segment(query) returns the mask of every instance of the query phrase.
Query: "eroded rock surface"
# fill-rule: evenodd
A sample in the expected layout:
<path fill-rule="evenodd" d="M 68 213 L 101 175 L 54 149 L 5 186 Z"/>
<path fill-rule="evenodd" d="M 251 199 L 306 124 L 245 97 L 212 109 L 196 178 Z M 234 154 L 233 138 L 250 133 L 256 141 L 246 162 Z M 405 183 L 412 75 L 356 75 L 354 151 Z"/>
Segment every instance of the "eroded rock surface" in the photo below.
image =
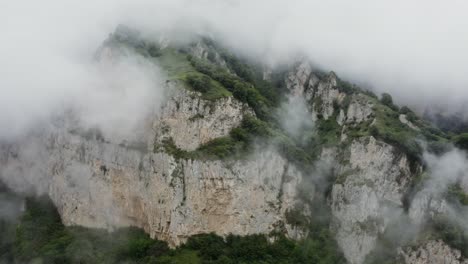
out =
<path fill-rule="evenodd" d="M 438 240 L 431 240 L 420 246 L 415 248 L 409 248 L 401 249 L 399 253 L 402 258 L 406 264 L 467 264 L 468 260 L 463 258 L 460 251 L 451 248 L 446 244 L 442 241 Z"/>
<path fill-rule="evenodd" d="M 58 209 L 64 224 L 109 229 L 128 226 L 142 227 L 153 237 L 167 241 L 172 245 L 178 245 L 191 235 L 213 232 L 222 235 L 231 233 L 240 235 L 257 234 L 267 234 L 275 230 L 289 230 L 292 237 L 299 237 L 298 230 L 288 226 L 284 213 L 295 206 L 297 188 L 302 178 L 301 173 L 291 164 L 274 150 L 260 150 L 243 160 L 226 161 L 216 160 L 192 160 L 178 159 L 159 150 L 153 151 L 153 146 L 166 136 L 171 137 L 177 146 L 190 150 L 211 139 L 227 135 L 231 129 L 240 124 L 245 112 L 252 112 L 231 97 L 215 101 L 211 105 L 191 92 L 178 88 L 167 102 L 157 118 L 151 122 L 155 135 L 155 142 L 150 141 L 117 143 L 108 141 L 100 136 L 79 133 L 66 127 L 55 127 L 33 134 L 29 137 L 2 149 L 0 175 L 6 179 L 14 179 L 18 176 L 17 186 L 42 186 L 41 191 L 49 194 Z"/>
<path fill-rule="evenodd" d="M 368 253 L 372 251 L 376 245 L 379 234 L 383 233 L 386 227 L 387 211 L 402 207 L 402 200 L 405 191 L 410 182 L 411 174 L 410 165 L 406 157 L 390 145 L 378 141 L 372 137 L 354 140 L 349 148 L 349 157 L 348 164 L 343 166 L 336 182 L 333 186 L 331 197 L 332 213 L 334 217 L 333 226 L 337 233 L 336 238 L 346 257 L 350 263 L 362 263 Z"/>
<path fill-rule="evenodd" d="M 212 101 L 202 99 L 198 93 L 189 91 L 182 88 L 180 83 L 176 82 L 172 82 L 168 85 L 172 86 L 171 93 L 168 97 L 168 99 L 163 105 L 153 125 L 153 129 L 156 143 L 161 143 L 163 140 L 171 138 L 177 147 L 184 150 L 194 150 L 201 145 L 213 139 L 228 135 L 231 130 L 240 125 L 245 115 L 255 116 L 252 110 L 242 103 L 232 97 L 228 97 Z"/>

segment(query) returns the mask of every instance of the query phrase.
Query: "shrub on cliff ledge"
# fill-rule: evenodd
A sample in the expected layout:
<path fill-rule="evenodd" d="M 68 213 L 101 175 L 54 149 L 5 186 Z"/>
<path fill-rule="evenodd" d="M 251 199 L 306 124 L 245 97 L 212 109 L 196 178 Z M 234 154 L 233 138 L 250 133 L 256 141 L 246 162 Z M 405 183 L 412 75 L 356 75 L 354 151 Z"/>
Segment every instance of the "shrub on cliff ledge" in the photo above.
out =
<path fill-rule="evenodd" d="M 392 96 L 391 95 L 387 93 L 383 93 L 381 99 L 380 98 L 381 103 L 391 108 L 392 110 L 397 111 L 398 111 L 398 107 L 395 105 L 394 105 Z"/>
<path fill-rule="evenodd" d="M 187 77 L 187 83 L 195 90 L 204 93 L 212 89 L 211 79 L 207 76 L 203 75 L 191 75 Z"/>

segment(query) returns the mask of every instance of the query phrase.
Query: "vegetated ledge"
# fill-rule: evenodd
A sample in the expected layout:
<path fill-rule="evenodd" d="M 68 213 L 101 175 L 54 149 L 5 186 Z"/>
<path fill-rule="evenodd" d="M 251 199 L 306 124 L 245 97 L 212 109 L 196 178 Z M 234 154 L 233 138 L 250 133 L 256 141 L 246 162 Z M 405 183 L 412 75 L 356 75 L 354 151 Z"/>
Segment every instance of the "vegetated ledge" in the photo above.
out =
<path fill-rule="evenodd" d="M 256 147 L 264 147 L 273 146 L 287 159 L 295 164 L 299 167 L 311 164 L 316 157 L 300 148 L 288 137 L 279 130 L 268 123 L 247 114 L 239 127 L 232 129 L 228 136 L 217 138 L 210 141 L 202 145 L 193 151 L 188 151 L 182 150 L 176 146 L 171 138 L 166 139 L 160 144 L 155 144 L 154 148 L 154 152 L 158 152 L 163 151 L 178 159 L 219 160 L 241 160 L 247 158 L 249 154 L 253 153 Z"/>

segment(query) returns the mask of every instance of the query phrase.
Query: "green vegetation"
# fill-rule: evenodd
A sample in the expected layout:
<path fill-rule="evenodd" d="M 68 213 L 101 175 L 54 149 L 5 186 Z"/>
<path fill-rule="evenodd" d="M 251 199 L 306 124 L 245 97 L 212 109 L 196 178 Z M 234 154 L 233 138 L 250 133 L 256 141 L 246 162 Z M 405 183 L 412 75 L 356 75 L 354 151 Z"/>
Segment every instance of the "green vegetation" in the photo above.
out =
<path fill-rule="evenodd" d="M 303 160 L 312 160 L 305 156 L 314 156 L 322 145 L 337 145 L 340 141 L 341 127 L 335 122 L 336 116 L 325 120 L 319 118 L 317 126 L 317 136 L 305 145 L 299 146 L 278 129 L 274 108 L 280 105 L 282 96 L 285 91 L 284 82 L 284 72 L 279 71 L 272 75 L 273 79 L 269 81 L 262 80 L 263 68 L 245 59 L 234 56 L 211 40 L 203 37 L 202 41 L 209 49 L 208 60 L 201 60 L 190 55 L 183 49 L 176 49 L 169 47 L 162 49 L 156 44 L 139 39 L 133 40 L 126 38 L 121 39 L 117 38 L 117 42 L 121 42 L 132 47 L 144 56 L 151 58 L 166 71 L 170 79 L 180 80 L 187 84 L 187 88 L 200 92 L 203 98 L 209 100 L 214 100 L 232 95 L 238 100 L 247 104 L 254 110 L 256 117 L 267 123 L 271 130 L 275 131 L 274 136 L 268 135 L 280 143 L 284 152 L 299 157 Z M 448 137 L 443 133 L 420 119 L 407 107 L 398 108 L 389 94 L 384 93 L 380 100 L 371 92 L 362 92 L 373 103 L 377 122 L 373 124 L 366 122 L 349 128 L 349 141 L 354 138 L 372 135 L 397 147 L 408 155 L 412 161 L 418 160 L 422 150 L 416 139 L 427 139 L 430 150 L 443 151 Z M 197 150 L 199 154 L 204 153 L 212 157 L 226 157 L 241 150 L 245 150 L 249 131 L 241 129 L 233 133 L 237 133 L 241 136 L 232 134 L 225 138 L 216 140 Z M 343 102 L 334 104 L 337 115 L 340 108 L 345 110 L 350 102 L 350 96 L 360 91 L 359 87 L 337 78 L 337 88 L 348 95 Z M 417 132 L 399 121 L 399 114 L 404 114 L 408 120 L 422 130 Z M 227 68 L 216 65 L 217 53 L 226 63 Z M 315 98 L 314 103 L 316 110 L 320 110 L 321 104 L 319 98 Z M 326 78 L 326 74 L 316 73 L 321 78 Z M 459 138 L 458 144 L 463 145 L 463 138 Z M 191 157 L 201 157 L 191 152 Z M 134 33 L 130 32 L 133 37 L 138 38 Z"/>
<path fill-rule="evenodd" d="M 395 111 L 399 111 L 398 106 L 394 105 L 392 96 L 391 95 L 387 93 L 383 93 L 381 98 L 380 101 L 383 105 L 385 105 Z"/>
<path fill-rule="evenodd" d="M 160 57 L 162 55 L 162 51 L 159 45 L 158 45 L 154 43 L 150 43 L 152 44 L 148 45 L 148 54 L 152 57 Z"/>
<path fill-rule="evenodd" d="M 308 166 L 314 159 L 314 153 L 308 153 L 298 146 L 280 130 L 272 126 L 271 124 L 247 115 L 244 118 L 240 126 L 232 130 L 228 136 L 214 139 L 202 145 L 197 149 L 193 151 L 185 151 L 178 148 L 170 138 L 163 141 L 163 145 L 157 145 L 153 148 L 155 152 L 162 150 L 178 159 L 237 159 L 248 158 L 247 154 L 253 151 L 254 142 L 259 145 L 266 144 L 266 140 L 275 147 L 289 160 L 296 163 L 299 167 Z"/>
<path fill-rule="evenodd" d="M 234 97 L 240 101 L 248 104 L 255 112 L 258 117 L 263 120 L 268 120 L 270 117 L 270 109 L 271 103 L 264 97 L 260 93 L 252 84 L 245 81 L 241 78 L 230 73 L 224 69 L 195 58 L 189 55 L 188 59 L 196 70 L 211 77 L 213 79 L 217 81 L 233 94 Z"/>
<path fill-rule="evenodd" d="M 162 49 L 156 44 L 142 39 L 137 39 L 131 40 L 118 38 L 114 36 L 114 37 L 108 40 L 109 44 L 115 47 L 131 47 L 138 53 L 152 61 L 163 69 L 168 76 L 170 80 L 178 80 L 187 84 L 187 87 L 199 92 L 202 93 L 202 98 L 208 100 L 214 100 L 224 97 L 231 96 L 231 93 L 225 89 L 222 85 L 196 70 L 189 61 L 186 54 L 179 50 L 169 47 Z"/>
<path fill-rule="evenodd" d="M 206 100 L 216 100 L 220 98 L 232 96 L 233 95 L 218 82 L 206 75 L 197 71 L 187 59 L 186 55 L 177 50 L 169 48 L 162 50 L 161 55 L 154 61 L 158 65 L 162 67 L 171 80 L 179 80 L 186 84 L 186 87 L 202 94 L 202 98 Z"/>
<path fill-rule="evenodd" d="M 462 254 L 465 258 L 468 257 L 468 234 L 465 229 L 459 226 L 455 223 L 449 219 L 443 216 L 435 217 L 429 225 L 429 231 L 431 238 L 436 239 L 441 239 L 451 247 L 460 250 Z"/>
<path fill-rule="evenodd" d="M 212 51 L 209 53 L 214 54 L 215 51 L 219 53 L 221 58 L 224 59 L 229 70 L 242 80 L 253 85 L 256 90 L 273 106 L 279 106 L 281 101 L 281 97 L 285 91 L 284 78 L 285 71 L 279 70 L 271 74 L 272 80 L 270 81 L 263 80 L 263 66 L 251 62 L 244 58 L 240 58 L 231 53 L 218 45 L 213 41 L 205 38 L 204 41 Z M 208 61 L 213 61 L 209 57 Z"/>
<path fill-rule="evenodd" d="M 270 242 L 266 235 L 253 235 L 245 236 L 229 235 L 225 238 L 212 234 L 201 234 L 190 237 L 184 245 L 171 250 L 166 243 L 158 240 L 151 239 L 147 234 L 136 228 L 129 228 L 119 229 L 111 233 L 100 229 L 91 229 L 79 227 L 66 227 L 61 224 L 59 215 L 48 198 L 44 197 L 37 199 L 27 198 L 26 210 L 18 223 L 2 224 L 0 230 L 8 229 L 13 239 L 4 233 L 0 239 L 0 263 L 28 263 L 32 261 L 42 263 L 163 263 L 169 264 L 228 263 L 311 263 L 329 264 L 334 263 L 345 263 L 343 256 L 337 250 L 337 246 L 327 228 L 314 228 L 308 238 L 300 242 L 295 242 L 280 235 L 272 235 L 274 242 Z"/>
<path fill-rule="evenodd" d="M 267 123 L 250 116 L 245 116 L 240 127 L 233 129 L 228 136 L 214 139 L 202 145 L 197 149 L 193 151 L 184 151 L 178 148 L 175 145 L 172 139 L 168 139 L 164 140 L 162 146 L 155 146 L 155 151 L 159 151 L 161 147 L 168 153 L 179 159 L 216 159 L 233 158 L 235 159 L 243 157 L 250 151 L 253 145 L 251 143 L 257 138 L 268 138 L 279 133 L 272 128 Z"/>
<path fill-rule="evenodd" d="M 342 80 L 339 78 L 337 78 L 337 89 L 341 92 L 346 93 L 344 94 L 350 95 L 360 90 L 354 85 L 346 81 Z"/>
<path fill-rule="evenodd" d="M 468 133 L 463 133 L 453 138 L 453 141 L 456 147 L 466 150 L 468 150 Z"/>
<path fill-rule="evenodd" d="M 255 112 L 260 119 L 267 120 L 270 116 L 270 107 L 279 105 L 280 101 L 281 90 L 284 89 L 282 79 L 278 78 L 271 82 L 263 80 L 259 71 L 238 59 L 225 51 L 221 51 L 221 57 L 225 59 L 229 69 L 236 74 L 231 73 L 224 68 L 209 62 L 198 59 L 181 51 L 170 48 L 166 48 L 159 51 L 155 63 L 159 65 L 164 69 L 171 79 L 181 80 L 187 84 L 189 88 L 202 93 L 203 98 L 209 100 L 215 100 L 222 97 L 233 96 L 240 101 L 248 104 Z"/>
<path fill-rule="evenodd" d="M 273 243 L 269 242 L 266 236 L 262 235 L 251 235 L 243 237 L 235 235 L 229 235 L 224 239 L 214 234 L 205 234 L 192 236 L 182 248 L 185 249 L 196 250 L 201 258 L 203 263 L 285 263 L 345 263 L 344 259 L 340 253 L 336 251 L 336 245 L 330 237 L 326 230 L 322 230 L 321 233 L 314 233 L 314 238 L 308 238 L 303 241 L 296 243 L 282 236 L 276 236 Z"/>
<path fill-rule="evenodd" d="M 136 263 L 146 263 L 147 257 L 158 257 L 169 253 L 169 249 L 166 243 L 150 239 L 143 231 L 133 228 L 120 229 L 112 233 L 98 229 L 90 229 L 79 227 L 64 227 L 56 210 L 48 198 L 42 197 L 26 199 L 26 210 L 24 214 L 16 225 L 16 230 L 7 252 L 1 251 L 0 260 L 13 261 L 24 263 L 34 260 L 38 261 L 42 259 L 42 263 L 117 263 L 121 262 Z M 0 240 L 4 241 L 6 237 L 3 236 Z"/>
<path fill-rule="evenodd" d="M 461 205 L 468 206 L 468 194 L 466 193 L 465 192 L 459 184 L 456 184 L 449 187 L 447 195 L 450 200 L 454 200 L 458 201 Z"/>
<path fill-rule="evenodd" d="M 210 90 L 213 89 L 213 85 L 210 78 L 208 76 L 204 75 L 198 76 L 200 75 L 192 75 L 187 77 L 187 83 L 195 90 L 200 92 L 205 93 Z"/>
<path fill-rule="evenodd" d="M 198 74 L 190 73 L 185 76 L 182 80 L 186 82 L 189 86 L 191 88 L 194 90 L 202 93 L 202 98 L 206 100 L 210 100 L 212 101 L 220 98 L 227 97 L 231 96 L 232 94 L 216 81 L 207 76 L 202 74 Z"/>
<path fill-rule="evenodd" d="M 336 115 L 334 115 L 327 120 L 321 119 L 317 120 L 317 132 L 318 136 L 317 137 L 319 140 L 321 145 L 335 145 L 339 143 L 340 139 L 341 132 L 341 128 L 337 122 L 336 121 Z"/>
<path fill-rule="evenodd" d="M 400 122 L 398 118 L 399 114 L 390 108 L 386 106 L 381 105 L 377 105 L 375 109 L 377 120 L 377 122 L 371 127 L 370 132 L 374 137 L 379 138 L 386 142 L 395 146 L 408 155 L 409 158 L 413 160 L 419 160 L 419 157 L 422 152 L 422 148 L 417 142 L 418 132 L 410 128 L 406 125 Z"/>
<path fill-rule="evenodd" d="M 446 135 L 419 118 L 410 110 L 404 107 L 399 112 L 397 107 L 392 107 L 393 103 L 391 97 L 383 96 L 381 101 L 383 101 L 382 104 L 378 103 L 374 98 L 374 114 L 375 112 L 377 122 L 371 126 L 369 130 L 370 134 L 398 148 L 407 155 L 411 162 L 419 161 L 422 149 L 418 140 L 423 139 L 428 142 L 429 146 L 436 148 L 438 143 L 442 143 L 445 144 L 447 142 Z M 403 113 L 407 115 L 407 119 L 420 129 L 419 130 L 411 129 L 408 125 L 404 124 L 399 120 L 399 116 Z"/>
<path fill-rule="evenodd" d="M 185 54 L 179 52 L 179 51 L 172 48 L 166 48 L 162 50 L 162 55 L 153 61 L 163 69 L 170 79 L 184 80 L 187 74 L 198 74 L 198 72 L 192 67 L 190 63 L 187 59 Z"/>

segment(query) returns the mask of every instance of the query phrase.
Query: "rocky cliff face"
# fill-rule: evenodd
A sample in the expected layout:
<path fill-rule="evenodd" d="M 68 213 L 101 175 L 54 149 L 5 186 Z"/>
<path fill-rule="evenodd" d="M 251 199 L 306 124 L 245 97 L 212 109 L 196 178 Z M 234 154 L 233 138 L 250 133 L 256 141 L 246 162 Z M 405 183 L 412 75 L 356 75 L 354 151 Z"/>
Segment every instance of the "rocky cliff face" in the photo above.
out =
<path fill-rule="evenodd" d="M 441 263 L 452 264 L 464 264 L 468 263 L 468 260 L 463 258 L 459 250 L 455 250 L 451 248 L 446 244 L 439 240 L 431 240 L 420 246 L 415 248 L 411 248 L 401 249 L 399 253 L 403 260 L 407 264 L 437 264 Z"/>
<path fill-rule="evenodd" d="M 203 144 L 216 138 L 228 135 L 232 129 L 239 126 L 244 116 L 249 115 L 254 116 L 254 112 L 244 104 L 231 97 L 223 98 L 215 101 L 211 101 L 202 99 L 199 93 L 189 91 L 185 89 L 181 89 L 182 83 L 170 82 L 167 84 L 171 94 L 159 112 L 157 119 L 153 123 L 154 139 L 156 143 L 160 143 L 165 140 L 172 139 L 177 147 L 184 150 L 194 150 Z"/>
<path fill-rule="evenodd" d="M 312 71 L 311 65 L 307 62 L 301 62 L 294 67 L 293 70 L 288 73 L 286 81 L 286 86 L 292 96 L 304 97 L 310 104 L 311 119 L 316 120 L 320 117 L 327 121 L 334 113 L 334 103 L 340 103 L 344 99 L 345 94 L 339 91 L 337 87 L 337 76 L 332 72 L 321 79 Z"/>
<path fill-rule="evenodd" d="M 307 229 L 288 221 L 292 211 L 310 220 L 315 215 L 308 203 L 314 199 L 316 186 L 327 190 L 327 202 L 331 216 L 330 227 L 341 250 L 349 263 L 356 264 L 364 263 L 388 228 L 394 214 L 406 214 L 413 223 L 422 223 L 424 219 L 447 211 L 446 200 L 436 200 L 422 193 L 414 198 L 409 205 L 402 203 L 423 169 L 406 148 L 405 142 L 399 142 L 388 134 L 408 135 L 415 136 L 423 130 L 420 124 L 409 120 L 408 116 L 381 104 L 378 99 L 345 84 L 332 72 L 325 74 L 316 72 L 306 60 L 296 64 L 285 74 L 284 83 L 288 97 L 305 99 L 306 104 L 303 115 L 314 122 L 312 131 L 319 143 L 317 159 L 332 163 L 334 179 L 325 189 L 320 180 L 313 179 L 287 155 L 298 154 L 285 148 L 260 148 L 240 159 L 187 158 L 176 155 L 177 151 L 187 153 L 198 150 L 213 140 L 229 137 L 233 129 L 241 127 L 247 116 L 255 118 L 254 109 L 263 111 L 266 103 L 255 108 L 250 96 L 267 101 L 255 92 L 252 84 L 244 85 L 227 61 L 214 48 L 202 41 L 198 41 L 183 52 L 221 69 L 219 76 L 211 76 L 218 85 L 233 84 L 226 96 L 208 100 L 188 86 L 185 78 L 188 72 L 173 74 L 181 77 L 165 82 L 166 97 L 160 108 L 146 119 L 141 137 L 134 136 L 121 142 L 107 139 L 97 130 L 86 130 L 70 122 L 61 122 L 34 133 L 19 142 L 0 146 L 0 176 L 15 190 L 24 190 L 32 186 L 49 195 L 57 207 L 64 224 L 111 229 L 129 226 L 141 227 L 153 237 L 165 240 L 175 247 L 192 235 L 213 232 L 223 235 L 231 233 L 241 235 L 268 234 L 274 231 L 284 232 L 289 238 L 300 239 L 307 235 Z M 458 251 L 439 241 L 425 241 L 417 247 L 400 249 L 399 256 L 407 263 L 467 263 Z M 264 133 L 271 137 L 279 133 L 280 142 L 295 141 L 270 127 Z M 114 58 L 115 51 L 103 47 L 99 59 Z M 181 67 L 193 74 L 196 67 L 185 61 Z M 262 79 L 270 80 L 273 71 L 262 69 Z M 207 69 L 195 73 L 206 77 L 210 71 L 209 66 L 201 65 Z M 305 145 L 301 137 L 300 142 L 303 152 L 309 151 L 312 146 Z M 253 129 L 262 130 L 256 122 Z M 155 56 L 164 56 L 159 49 Z M 371 132 L 385 129 L 394 125 L 387 131 Z M 167 149 L 168 145 L 176 150 L 172 152 Z M 120 37 L 127 41 L 127 33 Z M 312 181 L 312 186 L 303 187 Z"/>
<path fill-rule="evenodd" d="M 372 251 L 376 244 L 379 235 L 385 231 L 389 212 L 403 206 L 402 202 L 405 191 L 411 181 L 412 175 L 407 157 L 396 150 L 390 145 L 377 141 L 374 137 L 353 141 L 349 149 L 349 163 L 341 167 L 340 175 L 333 186 L 331 197 L 332 211 L 335 218 L 334 227 L 337 231 L 337 239 L 347 258 L 351 263 L 362 263 L 368 253 Z"/>
<path fill-rule="evenodd" d="M 64 224 L 111 229 L 126 226 L 135 226 L 143 228 L 154 237 L 168 241 L 173 245 L 178 245 L 191 235 L 202 233 L 234 234 L 243 235 L 261 233 L 265 234 L 287 227 L 293 237 L 297 235 L 297 230 L 287 226 L 284 213 L 295 205 L 297 187 L 301 182 L 301 173 L 274 150 L 261 150 L 242 160 L 223 161 L 219 160 L 190 160 L 178 159 L 163 152 L 153 152 L 153 145 L 157 144 L 165 137 L 171 137 L 177 146 L 191 151 L 208 140 L 223 136 L 240 123 L 244 113 L 253 113 L 245 106 L 231 97 L 209 103 L 199 98 L 197 94 L 172 85 L 173 92 L 151 125 L 155 132 L 155 141 L 138 145 L 112 143 L 100 138 L 83 136 L 61 127 L 34 136 L 4 153 L 2 166 L 4 175 L 14 171 L 33 174 L 37 168 L 42 167 L 46 171 L 39 171 L 44 188 L 58 208 Z M 31 148 L 42 153 L 42 166 L 25 166 L 33 157 L 29 155 Z"/>
<path fill-rule="evenodd" d="M 269 233 L 284 222 L 284 212 L 294 204 L 295 189 L 300 180 L 300 174 L 274 151 L 263 151 L 249 160 L 236 162 L 177 160 L 164 153 L 143 153 L 108 144 L 82 140 L 78 137 L 65 134 L 56 134 L 51 137 L 50 142 L 58 152 L 53 154 L 49 166 L 52 176 L 49 194 L 58 207 L 65 225 L 81 225 L 91 227 L 112 228 L 126 226 L 135 226 L 142 227 L 154 237 L 168 241 L 173 245 L 177 245 L 193 234 L 214 232 L 224 234 L 232 233 L 242 235 L 258 233 Z M 71 170 L 79 170 L 83 173 L 78 177 L 85 177 L 86 188 L 75 182 L 80 180 Z"/>
<path fill-rule="evenodd" d="M 364 126 L 375 127 L 386 116 L 379 115 L 375 107 L 377 103 L 373 98 L 361 92 L 348 93 L 340 89 L 339 81 L 334 73 L 318 76 L 307 62 L 300 62 L 287 75 L 286 86 L 292 96 L 303 96 L 309 103 L 309 111 L 313 119 L 320 124 L 321 120 L 328 120 L 333 117 L 339 127 L 341 145 L 337 148 L 324 148 L 321 156 L 330 158 L 336 162 L 336 180 L 332 186 L 329 201 L 333 218 L 331 227 L 336 233 L 336 239 L 349 263 L 364 263 L 368 254 L 375 249 L 381 236 L 385 233 L 389 224 L 396 215 L 404 214 L 403 202 L 415 178 L 422 173 L 422 166 L 413 164 L 407 154 L 397 147 L 374 137 L 370 134 L 362 133 L 360 137 L 350 134 Z M 439 241 L 426 244 L 417 251 L 405 255 L 405 263 L 460 263 L 460 253 Z M 434 215 L 446 212 L 448 208 L 445 200 L 433 199 L 421 192 L 411 203 L 408 214 L 413 224 L 418 224 Z M 420 128 L 407 119 L 406 115 L 400 113 L 395 119 L 398 126 L 405 126 L 412 131 L 421 132 Z"/>

